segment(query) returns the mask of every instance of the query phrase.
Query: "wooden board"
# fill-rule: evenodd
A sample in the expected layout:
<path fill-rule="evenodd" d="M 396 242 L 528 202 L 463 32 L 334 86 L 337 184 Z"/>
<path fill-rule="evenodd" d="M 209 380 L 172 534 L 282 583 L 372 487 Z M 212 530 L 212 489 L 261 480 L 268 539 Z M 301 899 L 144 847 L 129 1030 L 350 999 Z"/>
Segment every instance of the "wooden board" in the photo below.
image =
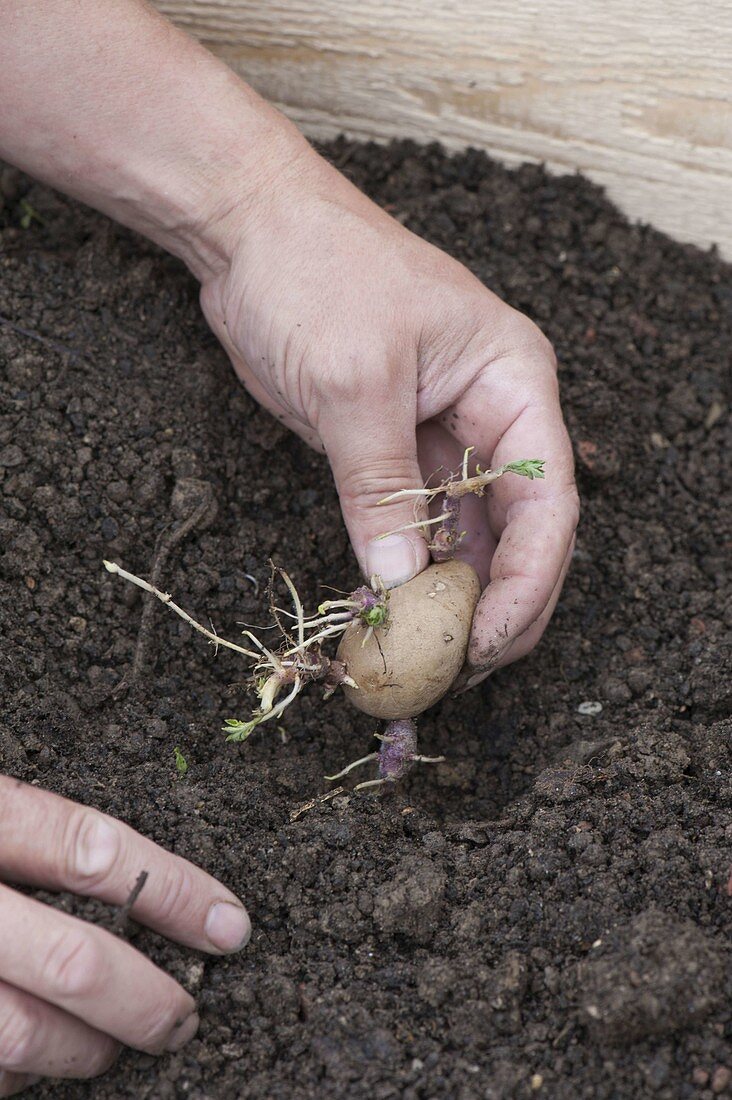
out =
<path fill-rule="evenodd" d="M 650 222 L 679 239 L 706 246 L 715 243 L 732 259 L 732 0 L 544 0 L 540 3 L 515 0 L 376 0 L 157 0 L 156 6 L 204 42 L 314 137 L 346 134 L 380 140 L 407 135 L 421 141 L 439 140 L 452 149 L 476 144 L 508 163 L 538 159 L 559 172 L 581 171 L 600 184 L 630 216 Z"/>

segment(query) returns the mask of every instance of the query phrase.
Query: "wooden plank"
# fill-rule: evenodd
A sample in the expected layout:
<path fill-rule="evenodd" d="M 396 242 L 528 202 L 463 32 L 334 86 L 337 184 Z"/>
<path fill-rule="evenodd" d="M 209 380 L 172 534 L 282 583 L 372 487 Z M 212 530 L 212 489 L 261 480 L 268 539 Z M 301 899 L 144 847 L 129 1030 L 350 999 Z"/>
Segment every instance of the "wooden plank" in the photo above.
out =
<path fill-rule="evenodd" d="M 508 163 L 537 159 L 559 172 L 580 170 L 607 188 L 609 194 L 630 216 L 650 222 L 679 239 L 707 246 L 715 242 L 730 259 L 732 250 L 732 0 L 606 0 L 546 0 L 537 3 L 512 0 L 376 0 L 157 0 L 157 7 L 203 41 L 314 138 L 344 133 L 361 138 L 412 137 L 420 141 L 440 140 L 451 149 L 475 144 Z"/>

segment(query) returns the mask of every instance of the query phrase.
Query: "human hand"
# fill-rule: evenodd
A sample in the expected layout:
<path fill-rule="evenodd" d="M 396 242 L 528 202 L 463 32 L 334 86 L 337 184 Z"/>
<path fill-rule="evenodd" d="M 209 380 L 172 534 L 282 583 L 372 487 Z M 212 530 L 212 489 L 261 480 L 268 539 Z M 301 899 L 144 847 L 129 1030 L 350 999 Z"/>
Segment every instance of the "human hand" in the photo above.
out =
<path fill-rule="evenodd" d="M 391 586 L 409 578 L 428 563 L 427 542 L 416 532 L 374 543 L 373 537 L 414 520 L 411 503 L 376 504 L 389 491 L 417 487 L 439 466 L 455 469 L 467 445 L 483 467 L 528 457 L 546 460 L 546 480 L 530 482 L 507 476 L 491 488 L 484 501 L 466 502 L 462 521 L 468 532 L 459 553 L 474 562 L 486 587 L 477 610 L 468 657 L 472 669 L 485 671 L 522 655 L 536 643 L 556 602 L 569 559 L 578 512 L 571 453 L 559 407 L 553 353 L 535 326 L 484 288 L 464 267 L 406 230 L 371 202 L 313 151 L 295 128 L 223 65 L 145 4 L 121 0 L 101 6 L 93 0 L 78 0 L 72 21 L 62 0 L 18 0 L 0 7 L 0 153 L 9 160 L 145 233 L 183 259 L 202 282 L 202 307 L 246 385 L 257 400 L 330 458 L 352 544 L 366 576 L 378 571 Z"/>
<path fill-rule="evenodd" d="M 180 1049 L 195 1033 L 199 1022 L 193 998 L 138 951 L 106 931 L 76 919 L 0 884 L 0 1097 L 12 1096 L 42 1077 L 86 1078 L 102 1073 L 114 1062 L 121 1043 L 154 1054 Z M 148 871 L 147 881 L 131 911 L 134 919 L 187 946 L 215 954 L 238 950 L 250 937 L 249 919 L 239 900 L 213 878 L 184 859 L 166 852 L 117 820 L 5 776 L 0 776 L 0 880 L 76 893 L 123 905 L 142 870 Z"/>
<path fill-rule="evenodd" d="M 484 469 L 519 459 L 545 459 L 546 480 L 532 481 L 509 475 L 492 485 L 483 499 L 466 498 L 460 520 L 466 533 L 457 554 L 473 563 L 485 588 L 475 616 L 463 686 L 472 686 L 494 669 L 527 653 L 538 641 L 555 607 L 571 557 L 578 512 L 571 448 L 561 415 L 553 351 L 536 326 L 485 288 L 464 266 L 404 229 L 310 150 L 301 146 L 240 213 L 234 201 L 213 232 L 230 262 L 202 285 L 202 308 L 247 388 L 262 405 L 329 458 L 353 547 L 366 577 L 378 572 L 390 587 L 405 581 L 427 565 L 430 551 L 417 530 L 379 540 L 378 536 L 415 521 L 412 500 L 378 506 L 380 499 L 396 490 L 419 487 L 437 469 L 457 470 L 466 447 L 476 447 L 473 457 Z"/>

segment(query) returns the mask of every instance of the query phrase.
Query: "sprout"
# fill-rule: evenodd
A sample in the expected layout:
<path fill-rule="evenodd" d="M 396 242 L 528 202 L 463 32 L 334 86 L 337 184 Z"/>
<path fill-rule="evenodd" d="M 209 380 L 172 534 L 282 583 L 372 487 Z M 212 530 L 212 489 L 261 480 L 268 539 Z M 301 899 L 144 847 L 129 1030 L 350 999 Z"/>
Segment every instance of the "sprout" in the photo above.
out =
<path fill-rule="evenodd" d="M 427 537 L 429 527 L 435 527 L 428 545 L 437 560 L 446 560 L 452 557 L 464 534 L 459 528 L 460 499 L 467 494 L 482 496 L 489 485 L 509 472 L 532 480 L 544 478 L 545 460 L 535 459 L 514 461 L 493 469 L 483 470 L 477 464 L 475 475 L 469 475 L 469 459 L 475 448 L 467 447 L 463 455 L 460 476 L 452 475 L 437 486 L 411 490 L 400 490 L 385 497 L 379 503 L 384 504 L 403 499 L 414 499 L 415 503 L 422 501 L 428 504 L 443 494 L 440 514 L 429 519 L 420 519 L 383 534 L 380 538 L 412 529 L 421 529 Z"/>

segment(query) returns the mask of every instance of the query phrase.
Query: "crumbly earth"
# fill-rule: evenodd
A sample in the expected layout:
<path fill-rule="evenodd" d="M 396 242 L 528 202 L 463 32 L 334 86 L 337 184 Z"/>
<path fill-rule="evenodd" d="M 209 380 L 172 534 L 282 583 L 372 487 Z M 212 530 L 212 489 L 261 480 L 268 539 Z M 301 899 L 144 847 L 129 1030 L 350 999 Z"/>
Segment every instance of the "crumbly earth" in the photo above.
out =
<path fill-rule="evenodd" d="M 731 1092 L 732 1070 L 729 932 L 732 925 L 732 727 L 730 715 L 730 452 L 729 383 L 732 340 L 732 269 L 715 257 L 628 223 L 594 186 L 578 177 L 550 178 L 537 166 L 509 172 L 475 151 L 454 157 L 401 142 L 384 149 L 339 141 L 326 150 L 354 180 L 407 225 L 466 262 L 491 288 L 537 320 L 556 344 L 584 507 L 574 564 L 552 624 L 536 653 L 461 699 L 447 699 L 420 721 L 423 751 L 448 761 L 418 769 L 391 798 L 351 792 L 292 814 L 328 787 L 323 776 L 371 749 L 372 722 L 335 699 L 323 706 L 313 690 L 288 714 L 280 732 L 262 727 L 244 746 L 224 743 L 222 717 L 247 714 L 243 668 L 232 653 L 217 654 L 157 603 L 144 614 L 141 594 L 102 572 L 103 557 L 149 576 L 153 568 L 185 607 L 232 637 L 239 621 L 265 622 L 268 557 L 287 567 L 312 606 L 325 582 L 347 590 L 358 580 L 326 463 L 262 412 L 240 387 L 198 310 L 196 285 L 177 263 L 126 231 L 6 169 L 0 187 L 0 768 L 108 812 L 222 877 L 249 905 L 256 931 L 246 952 L 214 962 L 131 926 L 129 938 L 196 993 L 203 1014 L 200 1035 L 182 1053 L 158 1060 L 129 1051 L 100 1082 L 41 1085 L 38 1096 L 114 1098 L 501 1100 L 505 1098 L 707 1098 Z M 63 896 L 54 903 L 104 924 L 106 908 Z M 184 779 L 175 772 L 176 745 L 190 764 Z"/>

